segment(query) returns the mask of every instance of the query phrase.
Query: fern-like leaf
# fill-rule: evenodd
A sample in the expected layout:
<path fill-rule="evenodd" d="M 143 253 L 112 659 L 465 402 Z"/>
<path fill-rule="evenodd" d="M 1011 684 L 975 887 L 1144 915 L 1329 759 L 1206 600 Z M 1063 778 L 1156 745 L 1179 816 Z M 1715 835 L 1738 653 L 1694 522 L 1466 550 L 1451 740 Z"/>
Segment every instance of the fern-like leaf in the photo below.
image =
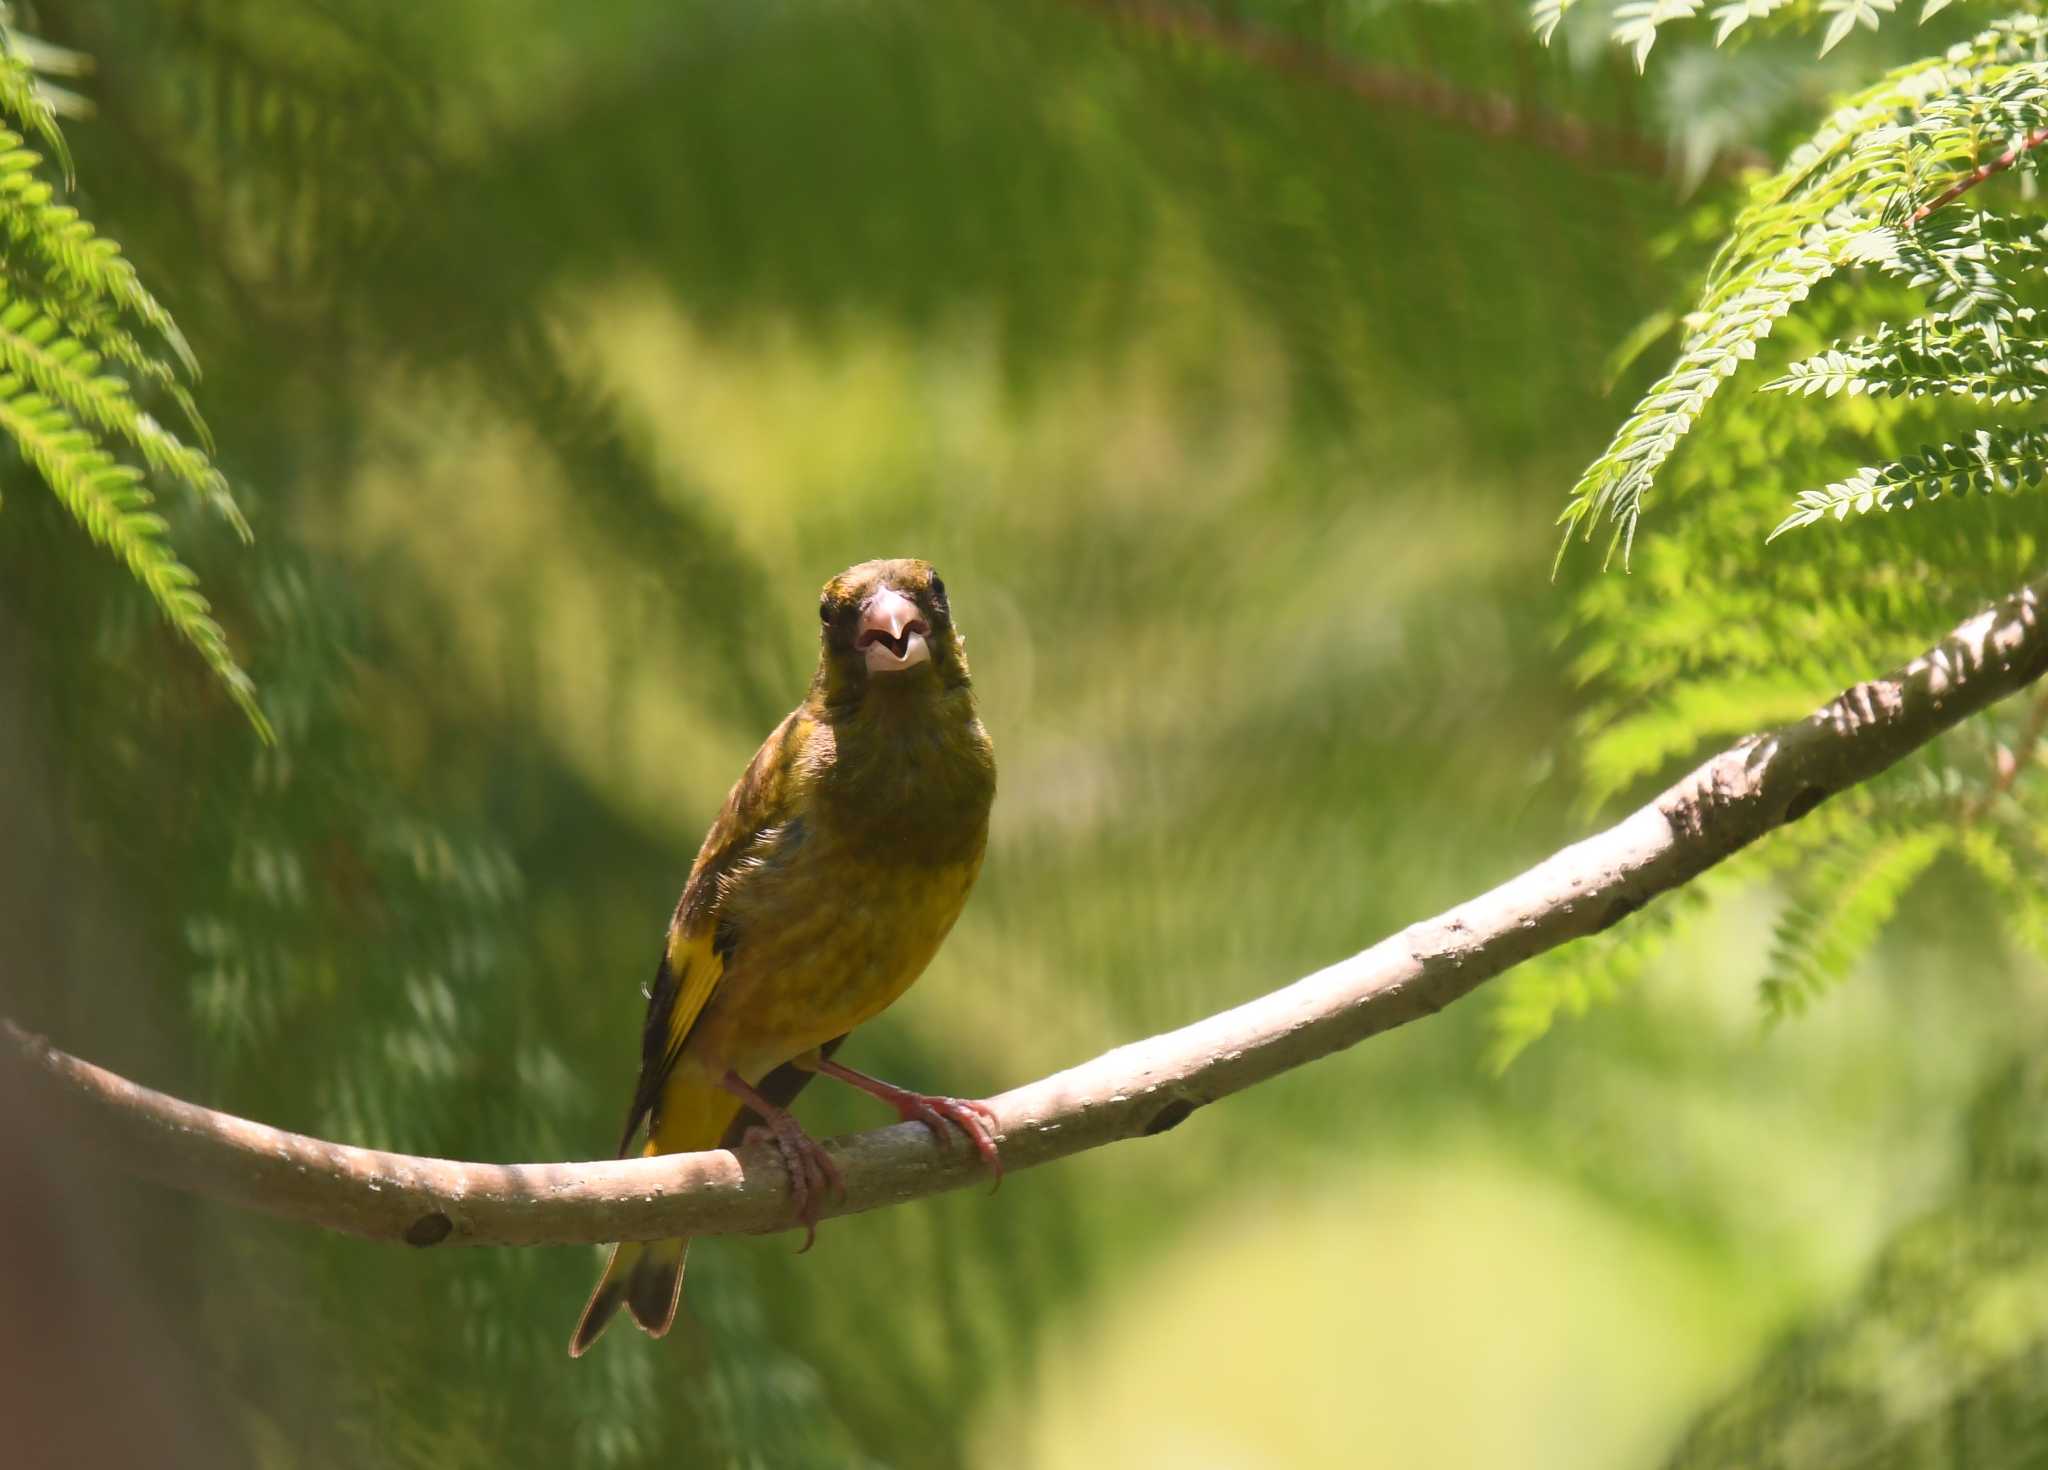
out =
<path fill-rule="evenodd" d="M 1676 364 L 1644 395 L 1604 452 L 1580 477 L 1562 514 L 1564 545 L 1605 521 L 1614 527 L 1609 549 L 1628 557 L 1644 503 L 1661 471 L 1720 387 L 1815 285 L 1846 266 L 1871 266 L 1925 293 L 1938 314 L 1953 322 L 1979 321 L 1994 335 L 2016 311 L 2008 279 L 2041 250 L 2039 237 L 2008 222 L 1970 212 L 1921 220 L 1917 206 L 1975 167 L 1988 139 L 2030 134 L 2048 123 L 2048 63 L 2035 58 L 2048 35 L 2048 18 L 2023 17 L 1992 28 L 1938 61 L 1904 68 L 1853 98 L 1797 149 L 1777 176 L 1759 186 L 1711 268 Z"/>
<path fill-rule="evenodd" d="M 210 455 L 215 451 L 211 433 L 174 364 L 153 353 L 106 302 L 90 297 L 68 296 L 52 290 L 40 273 L 26 271 L 0 254 L 0 277 L 6 298 L 33 303 L 39 311 L 59 321 L 65 330 L 110 362 L 174 402 L 202 451 Z"/>
<path fill-rule="evenodd" d="M 2036 960 L 2048 960 L 2048 894 L 2041 880 L 2044 864 L 2038 845 L 2026 834 L 2000 831 L 1989 825 L 1970 825 L 1959 832 L 1956 850 L 1965 863 L 1998 897 L 1998 912 L 2013 936 Z"/>
<path fill-rule="evenodd" d="M 55 202 L 53 187 L 36 172 L 42 158 L 14 131 L 0 127 L 0 230 L 16 245 L 42 262 L 52 285 L 66 296 L 101 300 L 143 322 L 169 345 L 186 372 L 196 376 L 197 362 L 177 325 L 159 301 L 146 289 L 116 243 L 103 237 L 71 206 Z"/>
<path fill-rule="evenodd" d="M 1626 563 L 1644 501 L 1660 469 L 1696 421 L 1722 383 L 1755 354 L 1757 343 L 1769 335 L 1776 323 L 1820 281 L 1853 256 L 1865 230 L 1815 227 L 1800 245 L 1729 280 L 1696 314 L 1676 365 L 1645 394 L 1604 453 L 1582 475 L 1561 518 L 1568 543 L 1575 530 L 1590 536 L 1593 526 L 1606 519 L 1616 526 L 1609 553 L 1618 546 Z"/>
<path fill-rule="evenodd" d="M 1542 45 L 1549 45 L 1557 29 L 1575 0 L 1534 0 L 1531 9 L 1531 23 Z"/>
<path fill-rule="evenodd" d="M 1641 980 L 1658 957 L 1710 911 L 1713 898 L 1727 886 L 1721 876 L 1708 875 L 1664 897 L 1616 929 L 1553 952 L 1521 966 L 1503 980 L 1501 994 L 1488 1019 L 1494 1036 L 1487 1050 L 1487 1065 L 1499 1075 L 1562 1018 L 1584 1015 L 1593 1005 L 1610 1003 Z"/>
<path fill-rule="evenodd" d="M 1614 11 L 1613 41 L 1631 51 L 1638 72 L 1644 70 L 1659 31 L 1663 26 L 1696 15 L 1703 0 L 1625 0 Z"/>
<path fill-rule="evenodd" d="M 252 534 L 223 477 L 204 453 L 184 443 L 137 406 L 124 379 L 98 372 L 100 356 L 63 330 L 62 324 L 30 301 L 8 300 L 0 287 L 0 366 L 21 376 L 47 397 L 84 421 L 131 444 L 150 466 L 187 487 L 229 520 L 246 542 Z"/>
<path fill-rule="evenodd" d="M 1717 47 L 1724 45 L 1739 28 L 1752 22 L 1765 19 L 1785 6 L 1789 0 L 1729 0 L 1713 9 L 1712 18 L 1716 25 L 1714 43 Z"/>
<path fill-rule="evenodd" d="M 1825 22 L 1818 55 L 1825 56 L 1859 25 L 1874 32 L 1897 7 L 1899 0 L 1723 0 L 1711 10 L 1715 47 L 1723 46 L 1742 28 L 1775 16 L 1779 30 Z M 1693 18 L 1702 7 L 1703 0 L 1623 0 L 1612 9 L 1610 39 L 1631 53 L 1640 72 L 1664 28 Z M 1530 19 L 1539 39 L 1547 45 L 1572 0 L 1534 0 Z M 1943 9 L 1951 0 L 1924 0 L 1921 21 Z"/>
<path fill-rule="evenodd" d="M 1800 492 L 1793 511 L 1770 534 L 1770 539 L 1826 519 L 1845 520 L 1849 515 L 1909 508 L 1942 498 L 1975 495 L 2009 495 L 2040 486 L 2048 464 L 2048 431 L 2004 428 L 1978 431 L 1966 442 L 1923 447 L 1920 453 L 1881 467 L 1864 467 L 1848 478 L 1822 489 Z"/>
<path fill-rule="evenodd" d="M 181 375 L 196 375 L 196 361 L 176 324 L 112 241 L 101 236 L 40 174 L 43 157 L 16 129 L 0 125 L 0 428 L 91 538 L 118 556 L 180 636 L 196 650 L 267 742 L 273 733 L 190 568 L 172 551 L 140 468 L 118 460 L 110 446 L 130 448 L 150 470 L 194 493 L 249 539 L 249 528 L 210 455 L 211 443 Z M 34 134 L 70 175 L 70 162 L 52 105 L 14 33 L 0 16 L 0 114 Z M 163 391 L 180 407 L 202 442 L 197 449 L 166 428 L 134 400 L 129 382 L 105 366 L 120 368 Z M 135 323 L 162 340 L 175 362 L 144 345 Z"/>
<path fill-rule="evenodd" d="M 253 683 L 234 657 L 206 599 L 197 591 L 197 578 L 165 541 L 166 522 L 151 509 L 152 499 L 137 468 L 119 462 L 57 404 L 39 392 L 18 373 L 0 372 L 0 427 L 55 492 L 60 502 L 96 542 L 113 552 L 147 590 L 173 628 L 197 651 L 266 740 L 271 738 L 270 726 L 255 698 Z"/>
<path fill-rule="evenodd" d="M 55 107 L 38 79 L 19 37 L 6 28 L 0 28 L 0 37 L 4 37 L 5 49 L 0 51 L 0 112 L 17 119 L 35 135 L 58 161 L 67 187 L 71 185 L 75 175 L 68 146 L 58 125 Z"/>
<path fill-rule="evenodd" d="M 1895 9 L 1898 0 L 1821 0 L 1820 10 L 1831 17 L 1820 47 L 1820 54 L 1824 56 L 1843 40 L 1856 25 L 1860 24 L 1873 32 L 1879 28 L 1883 16 Z"/>
<path fill-rule="evenodd" d="M 1843 846 L 1809 869 L 1803 891 L 1779 922 L 1768 972 L 1759 989 L 1769 1016 L 1776 1020 L 1801 1011 L 1841 980 L 1870 947 L 1908 889 L 1954 841 L 1954 830 L 1929 826 L 1900 834 L 1872 833 L 1864 847 Z"/>
<path fill-rule="evenodd" d="M 1873 333 L 1791 364 L 1780 377 L 1762 385 L 1763 389 L 1805 396 L 1868 395 L 1878 397 L 1920 398 L 1934 396 L 1968 397 L 1989 406 L 2037 400 L 2048 395 L 2048 319 L 2032 308 L 2016 308 L 2000 331 L 1984 323 L 1960 323 L 1929 317 L 1905 325 L 1883 324 Z"/>

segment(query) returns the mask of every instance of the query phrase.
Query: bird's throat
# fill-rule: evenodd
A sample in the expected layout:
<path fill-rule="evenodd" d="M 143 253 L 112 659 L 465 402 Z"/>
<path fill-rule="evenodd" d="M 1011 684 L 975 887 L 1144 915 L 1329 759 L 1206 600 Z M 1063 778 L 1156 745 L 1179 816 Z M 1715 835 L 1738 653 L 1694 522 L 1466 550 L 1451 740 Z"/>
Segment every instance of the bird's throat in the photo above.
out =
<path fill-rule="evenodd" d="M 851 716 L 831 721 L 833 748 L 831 765 L 820 784 L 821 817 L 861 837 L 862 843 L 884 858 L 920 864 L 960 862 L 984 846 L 994 786 L 993 749 L 966 689 L 940 690 L 932 680 L 924 694 L 902 697 L 873 690 Z"/>

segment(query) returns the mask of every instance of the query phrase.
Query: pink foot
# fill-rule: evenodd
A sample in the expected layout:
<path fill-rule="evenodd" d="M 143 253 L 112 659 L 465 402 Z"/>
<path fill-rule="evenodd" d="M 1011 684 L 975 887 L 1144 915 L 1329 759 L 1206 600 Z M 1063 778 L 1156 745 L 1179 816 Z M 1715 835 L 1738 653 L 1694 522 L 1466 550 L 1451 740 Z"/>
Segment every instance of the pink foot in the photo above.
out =
<path fill-rule="evenodd" d="M 946 1123 L 959 1128 L 991 1170 L 999 1187 L 1004 1170 L 996 1140 L 1000 1120 L 985 1102 L 942 1095 L 928 1095 L 901 1088 L 826 1059 L 818 1069 L 892 1105 L 902 1120 L 924 1123 L 944 1149 L 953 1144 Z"/>
<path fill-rule="evenodd" d="M 768 1104 L 730 1072 L 725 1085 L 743 1098 L 753 1110 L 767 1122 L 750 1126 L 742 1136 L 743 1146 L 764 1141 L 774 1142 L 790 1182 L 794 1219 L 806 1229 L 806 1239 L 798 1253 L 807 1252 L 815 1242 L 817 1223 L 827 1194 L 844 1200 L 847 1191 L 842 1171 L 824 1147 L 806 1133 L 791 1113 Z"/>

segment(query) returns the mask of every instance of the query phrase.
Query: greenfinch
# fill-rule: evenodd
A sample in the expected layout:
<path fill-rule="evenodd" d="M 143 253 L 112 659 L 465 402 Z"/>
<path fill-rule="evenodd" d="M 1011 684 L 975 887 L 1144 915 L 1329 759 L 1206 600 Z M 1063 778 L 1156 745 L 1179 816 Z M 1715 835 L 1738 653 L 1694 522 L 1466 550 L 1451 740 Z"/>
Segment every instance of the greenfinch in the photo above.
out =
<path fill-rule="evenodd" d="M 811 1075 L 829 1075 L 875 1095 L 948 1142 L 947 1124 L 957 1125 L 1000 1178 L 994 1114 L 982 1102 L 909 1092 L 835 1062 L 838 1043 L 900 996 L 928 965 L 958 916 L 983 861 L 995 784 L 993 746 L 977 714 L 967 664 L 942 580 L 927 562 L 901 558 L 863 563 L 836 576 L 822 589 L 820 660 L 807 697 L 768 737 L 732 789 L 696 858 L 673 916 L 648 1000 L 640 1070 L 619 1150 L 624 1157 L 645 1126 L 644 1155 L 711 1149 L 762 1133 L 775 1143 L 790 1180 L 795 1218 L 812 1237 L 825 1194 L 845 1189 L 836 1163 L 787 1110 Z M 675 1319 L 688 1241 L 616 1244 L 570 1342 L 572 1357 L 589 1349 L 622 1304 L 649 1335 L 662 1337 Z"/>

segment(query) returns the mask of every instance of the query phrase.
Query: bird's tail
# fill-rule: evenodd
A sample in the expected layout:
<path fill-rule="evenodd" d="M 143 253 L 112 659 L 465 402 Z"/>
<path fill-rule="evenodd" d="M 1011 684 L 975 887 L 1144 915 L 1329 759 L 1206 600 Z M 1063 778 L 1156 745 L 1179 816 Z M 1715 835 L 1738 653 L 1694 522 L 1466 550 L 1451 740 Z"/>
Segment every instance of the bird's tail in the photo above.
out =
<path fill-rule="evenodd" d="M 660 1338 L 670 1329 L 679 1303 L 688 1241 L 677 1239 L 657 1242 L 624 1242 L 614 1245 L 606 1267 L 577 1325 L 569 1350 L 571 1357 L 579 1357 L 595 1342 L 623 1303 L 633 1318 L 650 1336 Z"/>
<path fill-rule="evenodd" d="M 650 1242 L 622 1242 L 613 1246 L 605 1269 L 579 1321 L 569 1347 L 571 1357 L 580 1357 L 600 1336 L 622 1304 L 641 1328 L 656 1339 L 666 1334 L 674 1320 L 680 1298 L 688 1240 L 676 1239 Z M 740 1109 L 737 1099 L 725 1091 L 672 1074 L 664 1087 L 653 1128 L 643 1152 L 649 1155 L 715 1148 Z"/>

